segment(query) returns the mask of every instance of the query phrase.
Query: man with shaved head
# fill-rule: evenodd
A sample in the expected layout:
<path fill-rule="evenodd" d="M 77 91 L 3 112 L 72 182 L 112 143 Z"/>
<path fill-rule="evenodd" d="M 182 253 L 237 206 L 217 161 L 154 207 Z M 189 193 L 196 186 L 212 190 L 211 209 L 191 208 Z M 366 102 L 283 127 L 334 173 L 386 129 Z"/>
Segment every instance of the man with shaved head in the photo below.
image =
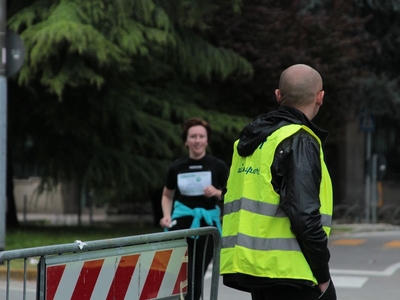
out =
<path fill-rule="evenodd" d="M 329 133 L 312 123 L 323 103 L 324 94 L 322 76 L 314 69 L 304 64 L 298 64 L 289 67 L 282 72 L 275 95 L 280 106 L 277 110 L 258 116 L 244 128 L 235 144 L 231 167 L 224 199 L 224 211 L 222 231 L 221 272 L 226 286 L 250 292 L 253 300 L 310 300 L 317 299 L 336 300 L 336 292 L 330 274 L 329 267 L 330 253 L 328 247 L 328 238 L 331 226 L 333 203 L 331 180 L 324 160 L 323 145 Z"/>

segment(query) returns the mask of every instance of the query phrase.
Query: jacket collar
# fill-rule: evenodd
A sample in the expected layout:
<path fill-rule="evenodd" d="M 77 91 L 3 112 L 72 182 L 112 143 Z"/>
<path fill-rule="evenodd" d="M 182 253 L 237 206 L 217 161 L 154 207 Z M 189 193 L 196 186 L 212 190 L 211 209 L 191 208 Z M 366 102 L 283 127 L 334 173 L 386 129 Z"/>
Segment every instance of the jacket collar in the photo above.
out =
<path fill-rule="evenodd" d="M 258 146 L 271 134 L 280 127 L 291 124 L 297 124 L 304 125 L 311 129 L 320 139 L 322 144 L 325 142 L 329 134 L 328 132 L 320 128 L 310 120 L 299 110 L 295 108 L 287 106 L 282 106 L 275 110 L 258 116 L 244 128 L 240 134 L 240 140 L 237 149 L 240 156 L 250 156 Z"/>

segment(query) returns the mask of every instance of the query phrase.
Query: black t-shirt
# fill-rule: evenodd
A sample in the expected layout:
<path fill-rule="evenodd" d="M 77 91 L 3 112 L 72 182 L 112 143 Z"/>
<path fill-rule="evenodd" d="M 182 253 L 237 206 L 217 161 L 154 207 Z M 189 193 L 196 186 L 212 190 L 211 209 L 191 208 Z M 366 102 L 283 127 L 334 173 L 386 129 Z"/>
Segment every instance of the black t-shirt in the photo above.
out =
<path fill-rule="evenodd" d="M 182 157 L 174 161 L 168 170 L 166 180 L 166 187 L 171 190 L 175 190 L 174 199 L 191 208 L 201 207 L 207 209 L 214 209 L 218 201 L 218 197 L 206 198 L 203 193 L 204 186 L 211 185 L 218 189 L 222 189 L 226 184 L 228 173 L 228 168 L 224 161 L 210 155 L 205 155 L 204 157 L 198 160 L 191 159 L 189 156 Z"/>

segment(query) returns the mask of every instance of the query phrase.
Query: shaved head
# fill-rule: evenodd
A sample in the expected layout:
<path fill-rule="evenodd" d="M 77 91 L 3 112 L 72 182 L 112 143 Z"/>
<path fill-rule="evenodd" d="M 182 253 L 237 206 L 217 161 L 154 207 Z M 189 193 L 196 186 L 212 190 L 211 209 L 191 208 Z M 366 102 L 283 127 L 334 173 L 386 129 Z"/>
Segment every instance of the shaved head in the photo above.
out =
<path fill-rule="evenodd" d="M 298 64 L 290 67 L 283 71 L 280 77 L 279 86 L 281 97 L 280 105 L 287 105 L 296 107 L 300 107 L 308 105 L 313 102 L 317 93 L 323 89 L 322 77 L 320 75 L 316 70 L 306 65 L 302 64 Z"/>

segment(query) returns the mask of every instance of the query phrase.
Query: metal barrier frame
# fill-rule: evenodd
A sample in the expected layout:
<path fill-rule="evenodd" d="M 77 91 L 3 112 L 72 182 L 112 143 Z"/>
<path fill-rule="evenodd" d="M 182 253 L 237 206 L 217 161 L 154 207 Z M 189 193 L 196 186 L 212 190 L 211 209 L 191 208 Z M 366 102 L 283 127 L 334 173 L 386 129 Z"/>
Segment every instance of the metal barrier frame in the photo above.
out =
<path fill-rule="evenodd" d="M 73 243 L 47 246 L 5 251 L 0 252 L 0 263 L 7 262 L 7 268 L 6 299 L 9 300 L 10 266 L 10 261 L 16 259 L 24 259 L 24 272 L 23 295 L 25 300 L 26 294 L 27 264 L 26 262 L 28 258 L 37 257 L 43 258 L 44 256 L 65 254 L 70 253 L 83 253 L 83 252 L 100 250 L 147 244 L 186 238 L 195 236 L 212 235 L 214 244 L 213 260 L 210 293 L 210 300 L 214 300 L 218 299 L 219 271 L 220 260 L 221 238 L 220 233 L 216 227 L 209 226 L 200 228 L 176 230 L 177 231 L 164 232 L 141 235 L 100 240 L 90 241 L 85 242 L 77 241 Z M 44 278 L 37 278 L 37 283 L 43 283 Z M 40 300 L 44 299 L 44 295 L 39 295 Z M 43 275 L 38 272 L 38 277 Z M 204 289 L 202 283 L 202 290 Z"/>

